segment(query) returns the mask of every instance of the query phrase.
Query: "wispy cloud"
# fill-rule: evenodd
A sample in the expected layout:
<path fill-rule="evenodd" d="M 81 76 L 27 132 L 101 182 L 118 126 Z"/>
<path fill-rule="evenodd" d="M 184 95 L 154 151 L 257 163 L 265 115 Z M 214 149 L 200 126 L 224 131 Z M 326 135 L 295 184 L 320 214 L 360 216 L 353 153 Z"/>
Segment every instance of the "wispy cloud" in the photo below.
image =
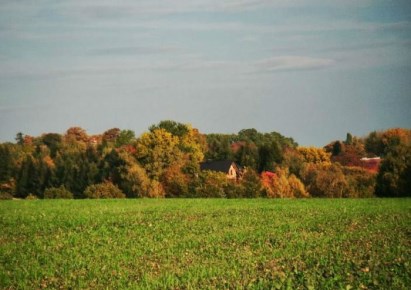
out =
<path fill-rule="evenodd" d="M 351 21 L 336 21 L 332 23 L 325 22 L 321 23 L 279 23 L 275 25 L 256 24 L 250 23 L 225 21 L 223 22 L 185 22 L 158 20 L 153 21 L 147 21 L 139 23 L 134 23 L 135 27 L 140 27 L 152 29 L 164 30 L 197 31 L 221 31 L 265 33 L 308 33 L 338 31 L 361 31 L 365 32 L 383 30 L 411 30 L 411 21 L 406 21 L 387 23 Z"/>
<path fill-rule="evenodd" d="M 274 57 L 255 62 L 255 66 L 262 72 L 272 72 L 290 70 L 307 70 L 320 69 L 324 68 L 329 67 L 335 64 L 335 61 L 331 59 L 319 58 L 314 58 L 302 56 L 280 56 L 278 57 Z"/>
<path fill-rule="evenodd" d="M 28 66 L 11 67 L 0 72 L 0 78 L 5 79 L 18 79 L 35 81 L 39 80 L 56 79 L 72 77 L 77 77 L 86 78 L 95 76 L 116 75 L 131 75 L 140 74 L 144 72 L 155 71 L 158 73 L 202 71 L 200 72 L 213 71 L 229 74 L 247 74 L 247 75 L 264 72 L 269 72 L 307 70 L 319 69 L 328 67 L 335 65 L 335 61 L 331 59 L 319 58 L 314 58 L 303 56 L 281 56 L 258 60 L 242 61 L 212 60 L 202 58 L 198 56 L 186 55 L 182 55 L 176 59 L 172 60 L 140 61 L 125 62 L 121 65 L 117 63 L 102 63 L 91 66 L 68 66 L 64 68 L 57 69 L 37 66 Z"/>
<path fill-rule="evenodd" d="M 173 53 L 180 52 L 181 48 L 174 46 L 128 46 L 124 47 L 114 47 L 94 49 L 89 51 L 89 54 L 94 55 L 149 55 L 154 54 Z"/>

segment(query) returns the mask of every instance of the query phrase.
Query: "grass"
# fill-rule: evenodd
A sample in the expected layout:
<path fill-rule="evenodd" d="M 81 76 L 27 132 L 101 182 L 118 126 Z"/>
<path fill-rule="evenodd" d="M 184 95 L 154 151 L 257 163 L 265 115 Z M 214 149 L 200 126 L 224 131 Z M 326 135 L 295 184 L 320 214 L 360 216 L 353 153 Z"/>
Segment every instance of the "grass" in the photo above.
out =
<path fill-rule="evenodd" d="M 282 200 L 253 199 L 249 200 L 203 199 L 180 199 L 168 200 L 139 199 L 135 200 L 58 200 L 0 201 L 0 288 L 12 289 L 59 288 L 141 288 L 162 289 L 167 288 L 202 289 L 206 288 L 295 289 L 407 289 L 411 283 L 411 199 L 328 199 Z"/>

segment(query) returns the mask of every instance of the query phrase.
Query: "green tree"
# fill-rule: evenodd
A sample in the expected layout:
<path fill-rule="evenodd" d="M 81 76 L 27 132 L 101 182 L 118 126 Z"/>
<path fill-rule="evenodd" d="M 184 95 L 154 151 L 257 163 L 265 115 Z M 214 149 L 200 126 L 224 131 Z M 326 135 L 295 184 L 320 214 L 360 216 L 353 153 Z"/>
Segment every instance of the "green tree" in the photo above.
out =
<path fill-rule="evenodd" d="M 35 159 L 31 155 L 27 155 L 25 159 L 22 164 L 21 168 L 18 174 L 16 182 L 16 197 L 24 198 L 30 194 L 34 194 L 39 195 L 40 193 L 40 178 L 38 173 L 36 169 Z"/>
<path fill-rule="evenodd" d="M 231 145 L 235 138 L 235 135 L 219 134 L 207 134 L 206 137 L 207 147 L 207 151 L 205 155 L 205 160 L 233 160 L 233 153 L 231 149 Z"/>
<path fill-rule="evenodd" d="M 121 172 L 122 168 L 126 165 L 125 161 L 115 149 L 112 149 L 109 154 L 106 155 L 101 161 L 99 167 L 100 181 L 107 180 L 109 180 L 115 184 L 119 184 L 121 179 Z"/>
<path fill-rule="evenodd" d="M 24 145 L 24 134 L 22 132 L 18 132 L 20 133 L 17 133 L 15 139 L 18 145 Z"/>
<path fill-rule="evenodd" d="M 340 141 L 336 141 L 336 143 L 335 141 L 332 147 L 332 156 L 338 156 L 343 150 L 343 146 L 341 142 Z"/>
<path fill-rule="evenodd" d="M 46 145 L 49 148 L 50 152 L 50 156 L 53 158 L 55 158 L 58 151 L 61 147 L 62 140 L 62 136 L 60 134 L 54 133 L 49 133 L 44 135 L 43 135 L 41 139 L 42 139 L 42 143 Z"/>
<path fill-rule="evenodd" d="M 259 156 L 258 160 L 259 160 L 258 172 L 267 171 L 274 171 L 275 166 L 276 164 L 280 164 L 283 160 L 283 154 L 282 150 L 280 146 L 277 141 L 276 143 L 275 141 L 268 144 L 264 144 L 259 147 Z"/>
<path fill-rule="evenodd" d="M 349 145 L 353 144 L 353 137 L 351 133 L 347 133 L 345 144 Z"/>
<path fill-rule="evenodd" d="M 95 158 L 93 149 L 82 151 L 75 151 L 71 149 L 68 151 L 62 151 L 61 154 L 58 154 L 54 161 L 55 165 L 55 169 L 53 170 L 50 185 L 54 187 L 58 187 L 64 185 L 69 191 L 73 193 L 75 198 L 82 198 L 85 188 L 89 185 L 101 180 L 100 171 L 95 160 L 92 160 Z"/>
<path fill-rule="evenodd" d="M 411 146 L 399 145 L 391 149 L 381 163 L 379 172 L 377 176 L 376 191 L 376 196 L 407 197 L 411 196 Z"/>
<path fill-rule="evenodd" d="M 256 129 L 252 128 L 250 129 L 244 129 L 240 131 L 239 132 L 238 134 L 239 140 L 243 141 L 247 141 L 247 142 L 256 144 L 259 143 L 259 142 L 261 138 L 261 133 L 259 133 Z"/>
<path fill-rule="evenodd" d="M 153 133 L 155 131 L 159 129 L 162 129 L 168 132 L 174 136 L 181 137 L 189 133 L 189 128 L 187 125 L 170 120 L 163 120 L 165 121 L 161 121 L 158 125 L 154 125 L 150 126 L 149 130 Z"/>
<path fill-rule="evenodd" d="M 11 150 L 10 145 L 6 144 L 0 144 L 0 184 L 3 183 L 9 182 L 10 180 L 13 176 L 13 158 Z"/>
<path fill-rule="evenodd" d="M 257 170 L 258 168 L 259 160 L 259 156 L 258 147 L 253 143 L 243 143 L 240 148 L 235 155 L 235 161 L 242 166 L 245 167 L 249 168 L 253 170 Z"/>
<path fill-rule="evenodd" d="M 259 197 L 262 195 L 262 191 L 263 189 L 261 181 L 259 177 L 255 171 L 251 169 L 247 169 L 243 176 L 241 180 L 241 184 L 243 188 L 243 192 L 242 196 L 244 197 L 251 198 Z"/>
<path fill-rule="evenodd" d="M 225 190 L 225 186 L 226 188 L 228 181 L 225 173 L 220 172 L 210 171 L 206 170 L 201 172 L 199 176 L 200 180 L 199 186 L 196 190 L 196 197 L 211 198 L 226 197 Z"/>
<path fill-rule="evenodd" d="M 120 146 L 130 145 L 134 140 L 135 142 L 135 135 L 134 131 L 130 130 L 121 130 L 115 142 L 116 147 L 122 147 Z"/>

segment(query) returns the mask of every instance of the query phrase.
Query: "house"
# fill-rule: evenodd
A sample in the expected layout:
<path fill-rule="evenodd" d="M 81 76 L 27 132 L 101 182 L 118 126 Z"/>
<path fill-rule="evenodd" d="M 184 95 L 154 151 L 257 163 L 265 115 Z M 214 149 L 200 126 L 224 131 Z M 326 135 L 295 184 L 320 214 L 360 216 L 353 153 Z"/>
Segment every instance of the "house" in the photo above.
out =
<path fill-rule="evenodd" d="M 228 160 L 222 160 L 220 161 L 210 161 L 204 162 L 200 164 L 200 168 L 202 171 L 207 170 L 226 173 L 225 174 L 227 175 L 227 179 L 238 179 L 240 176 L 240 170 L 238 166 L 237 166 L 235 162 Z"/>
<path fill-rule="evenodd" d="M 376 157 L 370 158 L 365 157 L 360 159 L 361 163 L 361 167 L 371 172 L 377 173 L 378 172 L 381 161 L 382 161 L 380 157 Z"/>

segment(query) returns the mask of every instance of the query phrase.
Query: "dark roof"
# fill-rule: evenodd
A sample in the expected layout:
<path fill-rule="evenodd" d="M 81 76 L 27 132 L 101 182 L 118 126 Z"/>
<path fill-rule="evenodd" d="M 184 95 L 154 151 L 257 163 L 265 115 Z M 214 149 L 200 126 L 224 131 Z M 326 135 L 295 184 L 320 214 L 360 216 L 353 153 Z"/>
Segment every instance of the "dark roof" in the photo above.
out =
<path fill-rule="evenodd" d="M 232 164 L 234 163 L 235 168 L 236 167 L 235 163 L 233 161 L 227 160 L 224 160 L 220 161 L 210 161 L 204 162 L 200 164 L 200 168 L 203 172 L 203 170 L 208 170 L 220 172 L 228 173 L 229 170 Z"/>

